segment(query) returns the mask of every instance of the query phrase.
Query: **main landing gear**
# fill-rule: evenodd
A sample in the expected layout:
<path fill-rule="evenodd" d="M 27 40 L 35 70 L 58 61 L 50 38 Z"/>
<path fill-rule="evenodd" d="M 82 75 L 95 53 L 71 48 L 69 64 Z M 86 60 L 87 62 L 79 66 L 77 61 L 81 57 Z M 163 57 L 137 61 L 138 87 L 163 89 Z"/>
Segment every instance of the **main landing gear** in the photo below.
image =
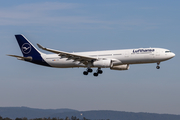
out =
<path fill-rule="evenodd" d="M 100 69 L 102 68 L 98 68 L 97 70 L 93 75 L 97 77 L 99 75 L 97 74 L 102 74 L 104 72 Z"/>
<path fill-rule="evenodd" d="M 93 70 L 91 68 L 87 68 L 87 70 L 83 72 L 84 75 L 88 75 L 89 71 L 91 73 Z"/>
<path fill-rule="evenodd" d="M 104 72 L 100 69 L 102 68 L 98 68 L 96 72 L 93 73 L 93 74 L 96 78 L 98 75 L 103 73 Z M 87 68 L 87 70 L 83 72 L 84 75 L 88 75 L 89 71 L 91 73 L 93 70 L 91 68 Z"/>
<path fill-rule="evenodd" d="M 160 65 L 159 67 L 160 63 L 161 62 L 158 62 L 156 68 L 159 69 L 160 69 Z"/>

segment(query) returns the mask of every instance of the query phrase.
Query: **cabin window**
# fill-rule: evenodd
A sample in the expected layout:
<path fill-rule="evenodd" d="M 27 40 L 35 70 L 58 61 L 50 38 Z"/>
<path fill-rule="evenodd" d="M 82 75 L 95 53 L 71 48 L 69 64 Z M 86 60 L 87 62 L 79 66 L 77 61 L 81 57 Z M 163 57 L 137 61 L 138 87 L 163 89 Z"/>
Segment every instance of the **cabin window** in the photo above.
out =
<path fill-rule="evenodd" d="M 165 53 L 171 53 L 171 51 L 165 51 Z"/>

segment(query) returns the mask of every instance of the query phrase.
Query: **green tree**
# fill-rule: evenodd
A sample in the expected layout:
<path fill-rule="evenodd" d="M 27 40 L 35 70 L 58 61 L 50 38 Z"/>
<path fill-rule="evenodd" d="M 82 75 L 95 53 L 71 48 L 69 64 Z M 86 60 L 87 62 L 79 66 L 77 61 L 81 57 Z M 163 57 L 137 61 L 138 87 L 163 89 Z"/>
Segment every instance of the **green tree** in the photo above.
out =
<path fill-rule="evenodd" d="M 4 120 L 3 119 L 0 115 L 0 120 Z"/>
<path fill-rule="evenodd" d="M 29 120 L 25 117 L 23 118 L 21 119 L 23 120 Z"/>
<path fill-rule="evenodd" d="M 65 120 L 69 120 L 68 116 L 67 118 L 66 116 Z"/>
<path fill-rule="evenodd" d="M 7 117 L 2 119 L 5 120 L 13 120 Z"/>
<path fill-rule="evenodd" d="M 57 120 L 57 118 L 53 118 L 50 120 Z"/>
<path fill-rule="evenodd" d="M 22 120 L 22 118 L 17 118 L 14 120 Z"/>
<path fill-rule="evenodd" d="M 75 117 L 73 116 L 72 115 L 71 120 L 77 120 L 76 115 Z"/>

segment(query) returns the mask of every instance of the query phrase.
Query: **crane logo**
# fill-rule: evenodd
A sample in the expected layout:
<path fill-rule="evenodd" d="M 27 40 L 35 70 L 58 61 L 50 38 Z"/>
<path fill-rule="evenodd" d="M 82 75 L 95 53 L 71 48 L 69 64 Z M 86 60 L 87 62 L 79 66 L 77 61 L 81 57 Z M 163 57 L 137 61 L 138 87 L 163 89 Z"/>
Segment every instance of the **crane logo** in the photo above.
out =
<path fill-rule="evenodd" d="M 31 52 L 31 45 L 28 43 L 24 43 L 22 46 L 22 52 L 25 54 L 27 54 Z"/>

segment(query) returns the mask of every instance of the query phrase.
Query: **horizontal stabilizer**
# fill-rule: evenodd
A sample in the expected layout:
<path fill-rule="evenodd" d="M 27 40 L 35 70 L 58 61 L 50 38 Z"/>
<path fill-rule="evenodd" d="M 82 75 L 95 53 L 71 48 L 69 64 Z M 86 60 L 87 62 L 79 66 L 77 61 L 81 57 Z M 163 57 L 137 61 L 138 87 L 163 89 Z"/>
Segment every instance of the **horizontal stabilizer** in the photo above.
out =
<path fill-rule="evenodd" d="M 14 55 L 9 55 L 7 56 L 15 57 L 19 60 L 26 60 L 31 61 L 32 59 L 32 57 L 25 57 Z"/>

